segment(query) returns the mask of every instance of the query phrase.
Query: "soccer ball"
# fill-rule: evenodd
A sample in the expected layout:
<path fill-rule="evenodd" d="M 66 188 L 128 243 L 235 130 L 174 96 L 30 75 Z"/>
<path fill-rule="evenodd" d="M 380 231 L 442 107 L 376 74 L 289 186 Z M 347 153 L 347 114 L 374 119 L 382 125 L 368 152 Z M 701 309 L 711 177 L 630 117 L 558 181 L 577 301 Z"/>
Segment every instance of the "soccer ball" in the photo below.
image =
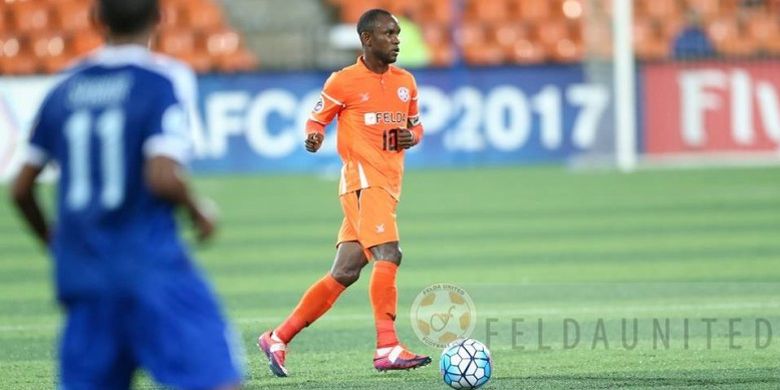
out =
<path fill-rule="evenodd" d="M 487 347 L 480 342 L 473 339 L 463 339 L 457 340 L 446 347 L 441 355 L 440 364 L 440 371 L 445 383 L 455 389 L 475 389 L 480 387 L 489 381 L 492 373 L 492 361 L 490 353 Z"/>

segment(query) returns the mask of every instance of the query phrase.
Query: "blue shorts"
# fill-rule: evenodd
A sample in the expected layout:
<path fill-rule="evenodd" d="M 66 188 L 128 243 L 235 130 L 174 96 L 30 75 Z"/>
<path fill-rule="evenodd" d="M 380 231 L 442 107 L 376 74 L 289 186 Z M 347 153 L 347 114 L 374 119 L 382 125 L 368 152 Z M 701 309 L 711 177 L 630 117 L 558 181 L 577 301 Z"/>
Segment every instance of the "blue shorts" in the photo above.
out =
<path fill-rule="evenodd" d="M 66 303 L 67 321 L 62 336 L 60 348 L 61 388 L 66 390 L 97 389 L 129 389 L 135 369 L 144 368 L 159 383 L 179 389 L 204 389 L 238 383 L 242 380 L 243 357 L 238 340 L 224 320 L 214 296 L 205 281 L 193 271 L 159 276 L 134 292 L 115 297 L 83 298 Z"/>

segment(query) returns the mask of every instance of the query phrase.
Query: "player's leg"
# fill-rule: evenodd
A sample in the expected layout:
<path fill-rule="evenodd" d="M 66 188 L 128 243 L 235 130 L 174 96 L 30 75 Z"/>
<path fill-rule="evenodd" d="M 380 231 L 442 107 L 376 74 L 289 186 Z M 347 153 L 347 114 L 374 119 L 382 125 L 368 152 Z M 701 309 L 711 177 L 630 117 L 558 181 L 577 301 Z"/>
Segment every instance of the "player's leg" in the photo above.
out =
<path fill-rule="evenodd" d="M 377 335 L 376 340 L 377 349 L 392 347 L 399 344 L 396 333 L 395 324 L 397 305 L 397 295 L 396 274 L 402 258 L 402 254 L 398 242 L 396 241 L 374 246 L 370 248 L 375 260 L 369 285 L 369 294 L 374 313 L 375 323 Z"/>
<path fill-rule="evenodd" d="M 196 272 L 187 269 L 168 272 L 164 275 L 158 275 L 155 280 L 137 292 L 137 303 L 133 308 L 128 330 L 134 351 L 142 367 L 148 370 L 154 379 L 164 385 L 179 389 L 227 389 L 240 387 L 243 375 L 243 354 L 240 339 L 226 322 L 213 292 L 205 280 Z"/>
<path fill-rule="evenodd" d="M 397 241 L 374 246 L 370 248 L 375 260 L 369 287 L 369 292 L 374 314 L 377 337 L 377 348 L 374 360 L 374 365 L 376 369 L 381 371 L 410 369 L 428 365 L 432 361 L 429 356 L 415 354 L 406 349 L 398 340 L 395 325 L 397 306 L 397 296 L 396 273 L 403 257 Z"/>
<path fill-rule="evenodd" d="M 370 250 L 375 261 L 369 285 L 369 292 L 374 314 L 377 337 L 377 349 L 374 362 L 375 367 L 380 370 L 409 369 L 429 364 L 432 360 L 427 356 L 417 355 L 406 350 L 398 340 L 395 327 L 397 304 L 396 274 L 402 258 L 396 221 L 396 213 L 397 201 L 384 190 L 377 188 L 369 188 L 363 192 L 361 200 L 360 227 L 359 233 L 361 242 Z"/>
<path fill-rule="evenodd" d="M 356 241 L 347 241 L 339 244 L 334 262 L 330 272 L 312 285 L 304 294 L 296 307 L 284 322 L 274 329 L 273 335 L 285 344 L 290 342 L 302 329 L 310 325 L 329 310 L 344 290 L 358 279 L 361 270 L 367 263 L 362 247 Z"/>
<path fill-rule="evenodd" d="M 353 223 L 358 211 L 357 193 L 347 193 L 340 198 L 345 215 L 338 237 L 337 253 L 331 270 L 319 280 L 309 287 L 300 300 L 298 304 L 284 322 L 271 331 L 261 334 L 258 340 L 258 346 L 268 359 L 270 368 L 273 374 L 281 377 L 288 376 L 288 371 L 285 366 L 287 344 L 304 328 L 310 325 L 329 310 L 344 290 L 359 278 L 360 270 L 368 263 L 364 251 L 358 242 Z"/>
<path fill-rule="evenodd" d="M 359 278 L 360 271 L 367 263 L 363 248 L 355 241 L 339 243 L 336 256 L 331 271 L 307 290 L 292 313 L 278 326 L 274 330 L 263 333 L 258 339 L 258 346 L 268 359 L 271 371 L 275 376 L 286 377 L 289 373 L 285 365 L 287 345 L 302 329 L 310 325 L 327 312 L 345 289 Z"/>
<path fill-rule="evenodd" d="M 60 359 L 60 388 L 77 390 L 100 389 L 129 389 L 136 365 L 125 343 L 124 327 L 121 306 L 110 299 L 95 299 L 66 303 L 66 322 L 61 336 L 59 353 Z"/>

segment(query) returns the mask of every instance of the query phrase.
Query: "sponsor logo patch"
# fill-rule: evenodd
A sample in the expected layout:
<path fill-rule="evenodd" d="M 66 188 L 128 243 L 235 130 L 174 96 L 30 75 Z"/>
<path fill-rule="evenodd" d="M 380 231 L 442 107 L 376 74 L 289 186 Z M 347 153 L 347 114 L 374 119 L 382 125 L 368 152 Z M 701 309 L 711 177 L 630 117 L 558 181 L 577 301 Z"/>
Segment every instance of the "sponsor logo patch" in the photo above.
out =
<path fill-rule="evenodd" d="M 313 108 L 313 111 L 316 113 L 320 113 L 324 108 L 324 102 L 321 96 Z"/>
<path fill-rule="evenodd" d="M 399 87 L 397 91 L 397 94 L 400 100 L 404 102 L 406 102 L 410 99 L 409 89 L 405 87 Z"/>

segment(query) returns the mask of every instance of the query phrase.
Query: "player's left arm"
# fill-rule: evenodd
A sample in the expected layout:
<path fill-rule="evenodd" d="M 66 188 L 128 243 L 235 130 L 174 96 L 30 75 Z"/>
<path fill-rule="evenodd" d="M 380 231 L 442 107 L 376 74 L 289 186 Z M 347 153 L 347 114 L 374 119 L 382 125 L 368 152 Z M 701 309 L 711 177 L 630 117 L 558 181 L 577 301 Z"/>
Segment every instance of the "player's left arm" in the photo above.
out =
<path fill-rule="evenodd" d="M 216 218 L 215 207 L 209 199 L 196 197 L 190 187 L 185 168 L 192 154 L 192 141 L 191 132 L 193 107 L 187 104 L 188 99 L 177 95 L 173 89 L 162 89 L 157 95 L 159 102 L 155 105 L 159 110 L 149 117 L 150 124 L 143 146 L 143 153 L 145 158 L 144 171 L 145 182 L 152 194 L 175 205 L 183 207 L 191 219 L 196 230 L 198 242 L 206 240 L 214 234 L 216 227 Z M 181 71 L 180 78 L 195 86 L 194 75 L 190 70 Z"/>
<path fill-rule="evenodd" d="M 212 202 L 207 198 L 196 199 L 191 190 L 185 173 L 180 162 L 173 157 L 163 154 L 153 154 L 148 156 L 145 165 L 145 178 L 150 191 L 156 196 L 184 208 L 192 221 L 196 229 L 198 241 L 205 241 L 213 235 L 216 228 L 216 218 L 215 207 Z"/>
<path fill-rule="evenodd" d="M 418 144 L 423 139 L 424 130 L 420 120 L 418 101 L 418 92 L 416 82 L 412 77 L 413 84 L 410 96 L 411 94 L 409 108 L 407 115 L 407 129 L 400 129 L 398 135 L 398 147 L 404 149 L 408 149 Z"/>

